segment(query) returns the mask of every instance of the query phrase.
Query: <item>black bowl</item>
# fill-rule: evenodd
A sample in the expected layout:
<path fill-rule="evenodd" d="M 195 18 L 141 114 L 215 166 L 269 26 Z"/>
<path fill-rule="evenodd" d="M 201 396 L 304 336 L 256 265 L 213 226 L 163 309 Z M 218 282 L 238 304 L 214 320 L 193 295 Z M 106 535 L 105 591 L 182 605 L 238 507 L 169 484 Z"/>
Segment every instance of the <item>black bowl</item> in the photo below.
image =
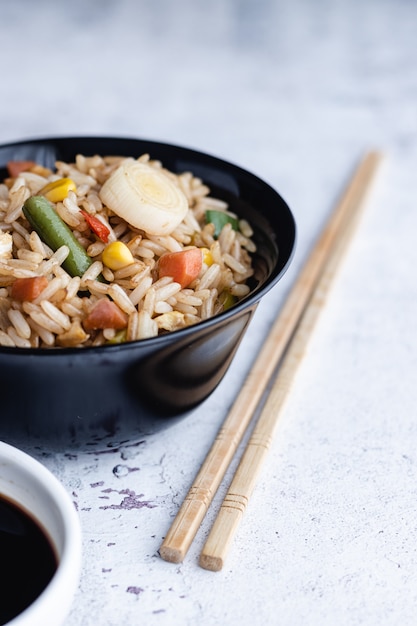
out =
<path fill-rule="evenodd" d="M 234 165 L 209 155 L 181 147 L 145 140 L 105 137 L 63 137 L 23 141 L 0 146 L 0 177 L 6 177 L 5 167 L 8 160 L 32 160 L 53 168 L 56 160 L 73 161 L 78 152 L 85 155 L 108 154 L 133 156 L 148 153 L 174 172 L 190 171 L 209 185 L 214 196 L 225 199 L 239 216 L 247 218 L 254 229 L 257 252 L 254 258 L 255 276 L 250 295 L 226 312 L 191 327 L 154 338 L 118 345 L 85 348 L 33 349 L 0 347 L 0 393 L 1 401 L 0 438 L 16 432 L 37 435 L 74 435 L 81 431 L 119 432 L 131 427 L 148 432 L 165 425 L 170 419 L 184 415 L 208 397 L 224 376 L 262 296 L 279 281 L 291 260 L 295 243 L 295 223 L 289 208 L 277 192 L 256 176 Z"/>

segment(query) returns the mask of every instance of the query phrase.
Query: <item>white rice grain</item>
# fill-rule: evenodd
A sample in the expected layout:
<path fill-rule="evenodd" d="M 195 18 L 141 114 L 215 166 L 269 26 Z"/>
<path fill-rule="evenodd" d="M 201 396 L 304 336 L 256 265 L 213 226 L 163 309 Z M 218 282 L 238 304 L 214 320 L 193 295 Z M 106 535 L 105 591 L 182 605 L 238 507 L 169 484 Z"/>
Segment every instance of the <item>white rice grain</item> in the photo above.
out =
<path fill-rule="evenodd" d="M 181 288 L 180 284 L 175 282 L 171 282 L 168 284 L 155 289 L 155 285 L 154 284 L 155 294 L 155 302 L 166 300 L 171 297 L 180 292 Z"/>
<path fill-rule="evenodd" d="M 243 274 L 246 272 L 246 267 L 235 258 L 231 255 L 227 253 L 226 252 L 223 256 L 223 260 L 226 265 L 235 272 Z"/>
<path fill-rule="evenodd" d="M 33 302 L 38 305 L 42 300 L 47 300 L 51 299 L 54 294 L 59 290 L 63 288 L 63 281 L 59 278 L 56 277 L 50 280 L 48 284 L 45 288 L 37 297 Z"/>
<path fill-rule="evenodd" d="M 130 277 L 139 273 L 143 270 L 143 264 L 138 262 L 129 264 L 125 267 L 118 270 L 114 271 L 114 281 L 118 281 L 123 278 Z"/>
<path fill-rule="evenodd" d="M 103 269 L 103 263 L 100 261 L 94 261 L 90 266 L 84 273 L 81 278 L 81 285 L 85 285 L 89 281 L 93 281 L 97 279 Z"/>
<path fill-rule="evenodd" d="M 82 199 L 81 198 L 85 197 L 88 193 L 90 189 L 90 185 L 89 185 L 85 183 L 80 185 L 79 185 L 76 190 L 77 199 L 78 198 Z"/>
<path fill-rule="evenodd" d="M 10 201 L 8 210 L 5 216 L 4 220 L 7 224 L 11 224 L 20 218 L 22 214 L 22 208 L 25 201 L 29 196 L 30 192 L 28 188 L 24 185 L 24 180 L 18 178 L 17 181 L 21 180 L 23 182 L 23 186 L 21 186 L 15 190 L 10 190 Z"/>
<path fill-rule="evenodd" d="M 198 281 L 197 287 L 199 291 L 208 288 L 210 288 L 215 285 L 220 276 L 221 272 L 221 268 L 217 263 L 213 263 L 205 272 L 202 277 Z"/>
<path fill-rule="evenodd" d="M 71 322 L 68 315 L 65 314 L 57 308 L 54 304 L 47 300 L 43 300 L 39 303 L 42 309 L 49 317 L 54 323 L 59 324 L 64 331 L 69 329 L 71 325 Z"/>
<path fill-rule="evenodd" d="M 128 228 L 128 226 L 126 222 L 121 222 L 118 224 L 112 230 L 111 228 L 112 233 L 112 234 L 111 238 L 109 235 L 109 241 L 115 241 L 118 239 L 122 239 L 123 235 L 127 232 Z M 111 229 L 110 225 L 107 226 Z"/>
<path fill-rule="evenodd" d="M 138 339 L 143 339 L 152 337 L 157 336 L 158 332 L 158 327 L 155 321 L 151 317 L 149 313 L 145 310 L 140 310 L 138 313 L 138 326 L 137 331 Z"/>
<path fill-rule="evenodd" d="M 144 249 L 152 252 L 154 257 L 155 255 L 160 256 L 167 252 L 168 250 L 162 245 L 156 241 L 155 240 L 147 239 L 148 240 L 143 239 L 140 248 L 140 250 Z M 142 253 L 141 256 L 143 256 Z"/>
<path fill-rule="evenodd" d="M 153 259 L 155 255 L 153 251 L 141 243 L 141 245 L 137 247 L 136 252 L 137 256 L 138 256 L 145 259 Z"/>
<path fill-rule="evenodd" d="M 252 237 L 254 233 L 252 228 L 248 221 L 244 219 L 240 219 L 239 222 L 239 229 L 242 235 L 246 238 L 248 238 Z"/>
<path fill-rule="evenodd" d="M 117 284 L 115 283 L 110 286 L 108 290 L 108 294 L 121 309 L 128 314 L 129 314 L 135 311 L 135 307 L 129 297 L 122 288 Z"/>
<path fill-rule="evenodd" d="M 109 291 L 109 285 L 103 282 L 99 281 L 95 279 L 89 279 L 84 282 L 81 281 L 80 285 L 82 288 L 86 288 L 93 294 L 103 295 L 107 295 Z"/>
<path fill-rule="evenodd" d="M 52 269 L 52 273 L 61 280 L 63 288 L 64 287 L 66 287 L 69 283 L 71 279 L 71 277 L 65 269 L 60 265 L 56 264 Z"/>
<path fill-rule="evenodd" d="M 112 328 L 105 328 L 107 329 L 103 329 L 103 335 L 106 340 L 108 341 L 113 340 L 116 334 L 116 330 Z"/>
<path fill-rule="evenodd" d="M 226 223 L 223 227 L 218 239 L 222 253 L 228 253 L 231 249 L 235 240 L 235 232 L 232 227 L 231 223 Z"/>
<path fill-rule="evenodd" d="M 239 298 L 241 298 L 247 295 L 250 291 L 250 289 L 248 285 L 244 284 L 236 284 L 231 286 L 230 291 L 231 294 Z"/>
<path fill-rule="evenodd" d="M 173 311 L 173 306 L 168 303 L 167 301 L 163 300 L 159 301 L 156 301 L 154 309 L 155 314 L 162 314 L 167 313 Z"/>
<path fill-rule="evenodd" d="M 12 238 L 14 247 L 19 251 L 20 249 L 24 249 L 26 246 L 26 241 L 24 237 L 19 233 L 13 230 L 12 234 Z"/>
<path fill-rule="evenodd" d="M 5 259 L 0 259 L 1 263 L 6 266 L 10 268 L 20 269 L 24 269 L 32 271 L 36 271 L 38 267 L 38 263 L 31 262 L 24 259 L 17 258 L 9 258 Z"/>
<path fill-rule="evenodd" d="M 249 252 L 252 253 L 256 252 L 256 244 L 248 236 L 244 235 L 240 232 L 236 232 L 236 239 L 240 246 L 245 249 Z"/>
<path fill-rule="evenodd" d="M 49 255 L 48 253 L 49 249 L 41 240 L 39 236 L 36 231 L 32 231 L 29 236 L 28 242 L 32 250 L 39 253 L 44 258 L 51 256 L 52 252 L 51 250 Z"/>
<path fill-rule="evenodd" d="M 20 259 L 25 260 L 36 265 L 38 265 L 42 262 L 43 258 L 43 255 L 38 252 L 35 252 L 31 250 L 24 248 L 20 248 L 22 249 L 17 250 L 17 257 Z"/>
<path fill-rule="evenodd" d="M 153 282 L 153 287 L 155 290 L 160 289 L 160 288 L 172 283 L 173 281 L 172 277 L 168 276 L 163 276 Z"/>
<path fill-rule="evenodd" d="M 9 319 L 18 335 L 24 339 L 29 339 L 31 335 L 31 330 L 29 325 L 20 310 L 11 308 L 7 312 Z"/>
<path fill-rule="evenodd" d="M 47 275 L 56 265 L 60 266 L 65 260 L 69 254 L 69 250 L 68 246 L 64 245 L 55 251 L 52 255 L 47 261 L 43 261 L 40 265 L 40 270 L 42 274 Z"/>
<path fill-rule="evenodd" d="M 192 315 L 197 315 L 198 311 L 196 307 L 191 306 L 188 304 L 181 302 L 176 302 L 175 307 L 176 310 L 180 312 L 185 314 L 186 313 Z"/>
<path fill-rule="evenodd" d="M 66 286 L 67 294 L 66 299 L 69 300 L 73 298 L 77 293 L 79 291 L 81 282 L 81 278 L 78 276 L 76 276 L 71 278 Z"/>
<path fill-rule="evenodd" d="M 207 299 L 211 296 L 211 292 L 210 289 L 199 289 L 194 291 L 194 296 L 199 299 L 203 301 Z"/>
<path fill-rule="evenodd" d="M 110 283 L 114 281 L 114 274 L 110 268 L 103 266 L 102 274 L 106 281 L 107 281 Z"/>
<path fill-rule="evenodd" d="M 29 241 L 29 233 L 27 229 L 21 223 L 16 221 L 11 225 L 14 232 L 16 232 L 20 234 L 23 239 L 27 242 Z"/>
<path fill-rule="evenodd" d="M 201 309 L 201 318 L 203 319 L 207 319 L 213 316 L 214 312 L 214 304 L 218 294 L 216 289 L 212 289 L 210 293 L 210 297 L 204 300 Z"/>
<path fill-rule="evenodd" d="M 201 297 L 195 296 L 195 292 L 192 290 L 186 290 L 184 289 L 176 295 L 176 301 L 193 306 L 200 307 L 203 301 Z M 208 298 L 209 293 L 208 291 L 207 296 Z"/>
<path fill-rule="evenodd" d="M 55 334 L 59 334 L 63 332 L 63 328 L 60 324 L 53 320 L 45 313 L 41 311 L 36 311 L 34 310 L 29 313 L 30 318 L 34 320 L 39 326 L 48 331 Z"/>
<path fill-rule="evenodd" d="M 2 275 L 11 278 L 22 278 L 33 277 L 37 275 L 34 271 L 23 268 L 14 267 L 9 265 L 10 264 L 5 263 L 0 260 L 0 275 Z M 5 284 L 7 283 L 2 283 Z"/>
<path fill-rule="evenodd" d="M 138 339 L 139 315 L 138 311 L 136 309 L 133 313 L 129 315 L 128 324 L 126 331 L 126 341 L 133 341 Z"/>
<path fill-rule="evenodd" d="M 136 306 L 144 297 L 146 293 L 152 284 L 152 278 L 149 276 L 145 276 L 137 286 L 133 290 L 129 295 L 131 302 Z"/>
<path fill-rule="evenodd" d="M 86 199 L 88 203 L 89 212 L 94 213 L 101 211 L 103 205 L 97 193 L 95 192 L 91 192 L 87 194 L 87 198 Z"/>
<path fill-rule="evenodd" d="M 29 171 L 24 171 L 18 176 L 25 181 L 26 186 L 29 188 L 31 195 L 37 195 L 40 190 L 45 186 L 46 182 L 45 176 L 43 176 L 37 173 Z"/>
<path fill-rule="evenodd" d="M 209 196 L 205 196 L 202 200 L 200 200 L 201 204 L 204 205 L 205 210 L 206 209 L 212 209 L 220 211 L 227 211 L 228 207 L 228 203 L 220 199 L 214 198 Z"/>
<path fill-rule="evenodd" d="M 81 301 L 79 306 L 77 306 L 76 302 L 74 299 L 70 301 L 66 301 L 61 304 L 61 310 L 67 315 L 71 318 L 74 318 L 81 317 L 83 308 L 82 306 L 82 302 Z"/>
<path fill-rule="evenodd" d="M 43 325 L 39 324 L 31 317 L 27 320 L 32 329 L 40 338 L 45 345 L 51 347 L 55 345 L 55 334 L 51 331 L 46 329 Z"/>
<path fill-rule="evenodd" d="M 7 333 L 17 347 L 28 348 L 32 347 L 30 341 L 26 338 L 24 338 L 19 334 L 14 326 L 10 326 L 7 331 Z"/>
<path fill-rule="evenodd" d="M 95 257 L 100 255 L 103 251 L 106 245 L 104 242 L 99 241 L 95 241 L 95 242 L 91 244 L 88 246 L 86 251 L 89 256 L 94 258 Z"/>
<path fill-rule="evenodd" d="M 155 289 L 151 286 L 147 291 L 142 302 L 141 303 L 141 310 L 145 311 L 150 315 L 148 316 L 152 316 L 154 312 L 155 302 Z"/>
<path fill-rule="evenodd" d="M 183 247 L 174 237 L 170 236 L 150 236 L 149 239 L 162 248 L 160 249 L 166 252 L 175 252 L 182 251 Z"/>
<path fill-rule="evenodd" d="M 6 184 L 2 183 L 0 183 L 0 202 L 8 202 L 9 194 L 9 190 Z"/>
<path fill-rule="evenodd" d="M 5 332 L 1 330 L 0 331 L 0 344 L 1 346 L 10 347 L 16 347 L 16 345 L 12 338 Z"/>

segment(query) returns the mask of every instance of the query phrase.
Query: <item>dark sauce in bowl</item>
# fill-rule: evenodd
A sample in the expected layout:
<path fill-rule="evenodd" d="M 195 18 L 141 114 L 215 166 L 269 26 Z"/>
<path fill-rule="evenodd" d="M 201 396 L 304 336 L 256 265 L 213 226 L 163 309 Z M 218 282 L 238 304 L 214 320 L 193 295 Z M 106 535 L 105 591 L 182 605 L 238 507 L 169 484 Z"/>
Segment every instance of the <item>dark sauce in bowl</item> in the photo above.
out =
<path fill-rule="evenodd" d="M 6 624 L 32 604 L 43 591 L 51 580 L 57 568 L 57 559 L 53 548 L 44 531 L 34 519 L 17 505 L 0 494 L 0 552 L 3 572 L 2 581 L 2 589 L 0 599 L 0 625 Z"/>

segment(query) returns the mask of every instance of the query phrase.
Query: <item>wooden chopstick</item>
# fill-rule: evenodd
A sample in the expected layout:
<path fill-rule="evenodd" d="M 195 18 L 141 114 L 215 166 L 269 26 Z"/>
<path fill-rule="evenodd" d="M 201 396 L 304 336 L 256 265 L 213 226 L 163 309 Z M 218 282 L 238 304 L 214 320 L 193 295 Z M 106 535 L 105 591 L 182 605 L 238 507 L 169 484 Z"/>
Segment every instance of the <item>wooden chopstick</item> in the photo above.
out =
<path fill-rule="evenodd" d="M 356 181 L 349 202 L 349 214 L 345 220 L 329 253 L 320 278 L 306 307 L 282 361 L 276 379 L 273 384 L 220 509 L 201 553 L 199 563 L 205 569 L 216 571 L 221 569 L 248 502 L 273 439 L 282 410 L 289 395 L 294 379 L 330 290 L 338 268 L 351 240 L 358 222 L 371 179 L 380 160 L 380 154 L 373 153 L 366 158 L 359 171 L 360 176 Z"/>
<path fill-rule="evenodd" d="M 370 152 L 363 159 L 327 223 L 302 269 L 283 306 L 235 402 L 218 433 L 159 550 L 161 557 L 167 561 L 177 563 L 183 561 L 199 527 L 259 403 L 277 366 L 281 360 L 288 343 L 296 328 L 322 272 L 328 257 L 352 212 L 359 204 L 380 160 L 380 153 Z M 206 559 L 202 558 L 203 567 Z"/>

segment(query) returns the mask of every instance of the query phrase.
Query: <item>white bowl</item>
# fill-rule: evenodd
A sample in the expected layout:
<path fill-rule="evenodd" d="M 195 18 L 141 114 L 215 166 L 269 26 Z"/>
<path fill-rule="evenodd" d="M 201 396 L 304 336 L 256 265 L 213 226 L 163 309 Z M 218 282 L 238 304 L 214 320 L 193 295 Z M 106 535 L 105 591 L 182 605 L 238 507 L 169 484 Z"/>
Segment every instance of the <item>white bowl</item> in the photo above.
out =
<path fill-rule="evenodd" d="M 17 616 L 8 622 L 7 626 L 44 626 L 48 624 L 59 626 L 63 623 L 70 610 L 73 598 L 79 583 L 81 568 L 81 551 L 82 543 L 80 523 L 74 505 L 64 487 L 54 475 L 42 464 L 27 454 L 8 444 L 0 441 L 0 495 L 12 501 L 32 517 L 45 532 L 55 551 L 58 564 L 57 569 L 50 582 L 33 603 Z"/>

